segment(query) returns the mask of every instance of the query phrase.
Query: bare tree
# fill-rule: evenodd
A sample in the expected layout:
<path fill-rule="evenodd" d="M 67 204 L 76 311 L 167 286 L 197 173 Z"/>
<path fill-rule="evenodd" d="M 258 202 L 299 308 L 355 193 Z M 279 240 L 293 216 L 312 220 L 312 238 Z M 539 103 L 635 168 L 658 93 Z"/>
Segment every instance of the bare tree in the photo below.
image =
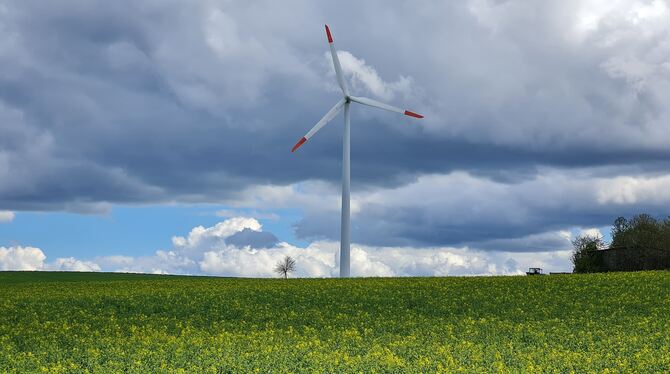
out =
<path fill-rule="evenodd" d="M 287 278 L 289 273 L 295 271 L 295 268 L 296 262 L 293 258 L 289 256 L 285 256 L 285 258 L 277 263 L 274 269 L 274 271 L 280 275 L 283 275 L 285 279 Z"/>

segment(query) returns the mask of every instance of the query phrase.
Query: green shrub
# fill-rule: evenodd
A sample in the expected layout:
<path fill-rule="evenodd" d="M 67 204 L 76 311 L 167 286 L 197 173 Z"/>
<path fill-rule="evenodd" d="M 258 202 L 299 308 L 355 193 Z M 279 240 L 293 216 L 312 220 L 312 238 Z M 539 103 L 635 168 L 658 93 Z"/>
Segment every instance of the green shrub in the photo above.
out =
<path fill-rule="evenodd" d="M 602 255 L 603 254 L 599 251 L 604 248 L 604 243 L 601 237 L 587 235 L 579 236 L 572 242 L 574 249 L 572 260 L 575 273 L 589 273 L 605 271 Z"/>

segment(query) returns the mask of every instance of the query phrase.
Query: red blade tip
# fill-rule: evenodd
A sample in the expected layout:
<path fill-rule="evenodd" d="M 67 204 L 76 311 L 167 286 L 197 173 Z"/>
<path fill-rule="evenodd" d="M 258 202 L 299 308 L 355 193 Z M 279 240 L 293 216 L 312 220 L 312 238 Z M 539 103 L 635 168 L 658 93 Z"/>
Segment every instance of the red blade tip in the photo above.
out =
<path fill-rule="evenodd" d="M 424 116 L 407 110 L 405 110 L 404 114 L 408 116 L 409 116 L 417 118 L 424 118 Z"/>
<path fill-rule="evenodd" d="M 333 43 L 333 39 L 329 28 L 328 25 L 325 25 L 325 27 L 327 35 L 328 41 L 329 43 Z"/>
<path fill-rule="evenodd" d="M 307 138 L 303 137 L 294 145 L 291 151 L 291 152 L 295 152 L 296 148 L 297 149 L 303 144 L 307 141 Z"/>

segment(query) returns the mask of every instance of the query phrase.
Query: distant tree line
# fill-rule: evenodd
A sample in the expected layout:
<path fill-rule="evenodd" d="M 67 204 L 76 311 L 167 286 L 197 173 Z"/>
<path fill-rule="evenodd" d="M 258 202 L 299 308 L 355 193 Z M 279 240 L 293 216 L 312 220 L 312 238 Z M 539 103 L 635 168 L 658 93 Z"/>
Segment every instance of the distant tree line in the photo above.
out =
<path fill-rule="evenodd" d="M 628 219 L 621 217 L 616 219 L 612 227 L 612 240 L 609 246 L 605 244 L 602 238 L 590 235 L 583 235 L 576 238 L 573 242 L 574 250 L 572 258 L 575 273 L 649 270 L 670 269 L 670 217 L 659 220 L 647 214 L 640 214 Z"/>

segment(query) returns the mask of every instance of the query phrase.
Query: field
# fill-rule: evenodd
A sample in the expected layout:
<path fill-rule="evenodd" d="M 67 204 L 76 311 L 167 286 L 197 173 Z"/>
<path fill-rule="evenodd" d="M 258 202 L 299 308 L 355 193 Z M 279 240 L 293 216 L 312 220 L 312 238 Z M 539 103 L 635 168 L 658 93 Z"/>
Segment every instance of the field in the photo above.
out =
<path fill-rule="evenodd" d="M 214 372 L 522 372 L 670 372 L 670 271 L 649 272 L 531 277 L 486 277 L 330 279 L 266 280 L 117 274 L 0 272 L 0 372 Z"/>

